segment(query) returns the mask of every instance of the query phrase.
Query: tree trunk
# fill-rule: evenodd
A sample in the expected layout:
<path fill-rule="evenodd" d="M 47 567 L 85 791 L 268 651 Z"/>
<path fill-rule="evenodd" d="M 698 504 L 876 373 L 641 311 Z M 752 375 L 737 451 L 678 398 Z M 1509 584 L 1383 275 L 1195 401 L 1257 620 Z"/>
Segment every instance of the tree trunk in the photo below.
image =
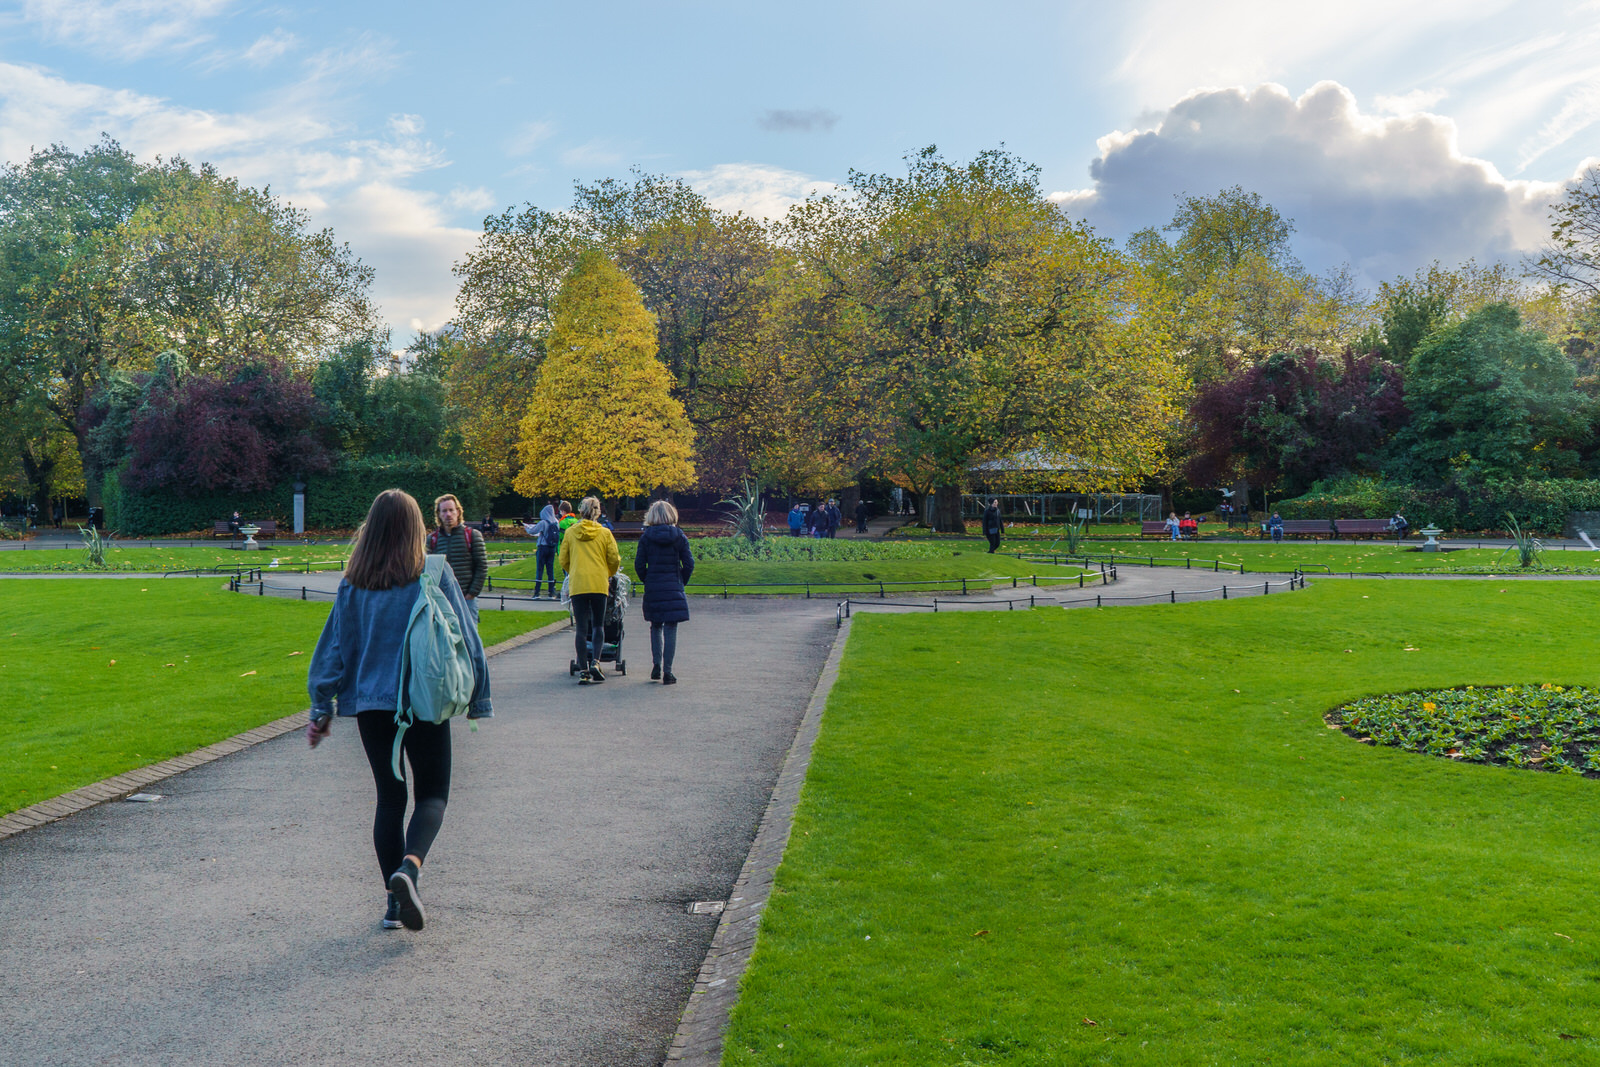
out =
<path fill-rule="evenodd" d="M 1247 478 L 1240 477 L 1234 487 L 1234 495 L 1231 501 L 1235 509 L 1235 515 L 1242 521 L 1248 522 L 1250 501 L 1250 486 Z"/>
<path fill-rule="evenodd" d="M 938 486 L 933 493 L 933 513 L 929 520 L 935 532 L 963 534 L 967 532 L 961 510 L 961 502 L 962 494 L 959 486 Z"/>

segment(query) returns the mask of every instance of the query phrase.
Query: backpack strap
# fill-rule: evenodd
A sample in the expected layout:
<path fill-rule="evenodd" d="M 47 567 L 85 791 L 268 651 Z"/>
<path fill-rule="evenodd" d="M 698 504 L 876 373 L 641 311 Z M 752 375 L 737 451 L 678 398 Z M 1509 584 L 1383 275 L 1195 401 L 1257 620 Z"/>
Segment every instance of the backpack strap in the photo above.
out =
<path fill-rule="evenodd" d="M 406 732 L 414 722 L 414 715 L 407 696 L 407 688 L 410 680 L 409 643 L 411 621 L 423 607 L 427 596 L 425 588 L 419 588 L 418 600 L 408 620 L 402 645 L 401 667 L 397 687 L 397 708 L 394 719 L 397 729 L 391 752 L 391 770 L 397 780 L 405 782 L 401 766 L 402 743 Z M 444 564 L 442 557 L 435 555 L 425 558 L 424 569 L 418 580 L 423 586 L 430 581 L 437 586 L 439 580 L 439 570 Z"/>

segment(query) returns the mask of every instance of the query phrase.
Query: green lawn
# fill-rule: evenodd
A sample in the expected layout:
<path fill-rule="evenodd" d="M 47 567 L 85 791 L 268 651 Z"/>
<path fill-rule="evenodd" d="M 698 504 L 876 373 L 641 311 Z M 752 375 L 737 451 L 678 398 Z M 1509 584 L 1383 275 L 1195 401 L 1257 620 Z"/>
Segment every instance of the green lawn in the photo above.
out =
<path fill-rule="evenodd" d="M 165 571 L 223 568 L 268 568 L 275 559 L 282 571 L 310 564 L 316 569 L 340 569 L 348 556 L 348 546 L 337 544 L 307 545 L 291 542 L 279 544 L 265 543 L 261 550 L 248 552 L 229 548 L 219 542 L 216 546 L 124 547 L 109 544 L 105 554 L 107 570 L 113 572 L 157 573 Z M 90 573 L 96 570 L 88 565 L 86 552 L 82 548 L 30 550 L 22 551 L 0 551 L 0 573 L 79 572 Z M 500 551 L 491 545 L 491 560 L 505 555 L 520 557 L 527 551 L 520 546 Z"/>
<path fill-rule="evenodd" d="M 1594 1063 L 1600 1055 L 1600 930 L 1593 899 L 1600 876 L 1600 784 L 1582 777 L 1477 765 L 1360 744 L 1322 721 L 1327 709 L 1368 694 L 1464 684 L 1593 683 L 1600 643 L 1588 624 L 1600 602 L 1593 584 L 1339 582 L 1291 595 L 1225 603 L 906 617 L 859 615 L 812 760 L 795 826 L 726 1043 L 725 1064 L 1451 1064 Z"/>
<path fill-rule="evenodd" d="M 174 757 L 307 707 L 306 667 L 330 605 L 231 594 L 215 579 L 158 580 L 7 580 L 0 583 L 0 689 L 12 697 L 8 726 L 0 735 L 0 815 L 123 771 Z M 560 612 L 484 612 L 479 630 L 488 645 L 563 616 Z"/>
<path fill-rule="evenodd" d="M 1401 548 L 1391 541 L 1345 542 L 1335 544 L 1302 542 L 1264 543 L 1210 542 L 1190 543 L 1151 540 L 1118 542 L 1089 542 L 1081 549 L 1093 556 L 1125 556 L 1132 558 L 1191 559 L 1241 564 L 1250 572 L 1286 572 L 1302 566 L 1315 575 L 1324 568 L 1335 573 L 1371 573 L 1488 572 L 1507 574 L 1517 571 L 1516 555 L 1497 548 L 1467 549 L 1445 552 L 1418 552 L 1414 543 Z M 1548 568 L 1570 572 L 1600 570 L 1600 554 L 1574 551 L 1546 551 L 1541 563 Z M 1003 544 L 1002 551 L 1026 552 L 1035 546 Z"/>
<path fill-rule="evenodd" d="M 1013 577 L 1023 584 L 1035 576 L 1045 585 L 1047 577 L 1055 582 L 1076 581 L 1083 568 L 1034 563 L 963 547 L 915 546 L 928 554 L 918 558 L 794 561 L 708 559 L 697 563 L 691 582 L 691 592 L 719 594 L 725 581 L 729 592 L 785 593 L 804 592 L 807 582 L 822 586 L 825 593 L 878 592 L 878 581 L 927 583 L 897 588 L 900 593 L 961 590 L 964 577 L 970 590 L 999 583 L 1009 588 Z M 535 561 L 525 560 L 492 570 L 492 577 L 497 586 L 510 579 L 530 582 L 535 572 Z M 623 569 L 633 578 L 633 544 L 622 545 Z M 855 547 L 866 551 L 879 546 L 886 552 L 907 546 L 860 544 Z"/>

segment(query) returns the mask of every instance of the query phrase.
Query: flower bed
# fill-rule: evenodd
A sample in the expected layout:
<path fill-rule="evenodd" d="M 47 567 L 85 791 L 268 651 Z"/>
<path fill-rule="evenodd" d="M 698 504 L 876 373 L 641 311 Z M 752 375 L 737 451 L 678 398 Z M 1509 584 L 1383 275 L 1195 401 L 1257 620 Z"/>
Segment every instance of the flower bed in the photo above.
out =
<path fill-rule="evenodd" d="M 1328 723 L 1360 741 L 1466 761 L 1600 777 L 1600 691 L 1580 686 L 1543 685 L 1483 686 L 1384 695 L 1356 701 L 1327 713 Z"/>

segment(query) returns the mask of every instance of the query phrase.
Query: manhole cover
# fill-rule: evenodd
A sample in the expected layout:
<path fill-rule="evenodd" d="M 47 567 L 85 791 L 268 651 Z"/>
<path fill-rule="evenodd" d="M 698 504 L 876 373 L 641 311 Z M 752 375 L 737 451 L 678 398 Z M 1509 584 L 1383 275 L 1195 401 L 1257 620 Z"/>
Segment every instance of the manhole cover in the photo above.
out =
<path fill-rule="evenodd" d="M 714 915 L 721 914 L 725 909 L 726 901 L 697 901 L 689 904 L 687 909 L 689 914 L 704 915 Z"/>

